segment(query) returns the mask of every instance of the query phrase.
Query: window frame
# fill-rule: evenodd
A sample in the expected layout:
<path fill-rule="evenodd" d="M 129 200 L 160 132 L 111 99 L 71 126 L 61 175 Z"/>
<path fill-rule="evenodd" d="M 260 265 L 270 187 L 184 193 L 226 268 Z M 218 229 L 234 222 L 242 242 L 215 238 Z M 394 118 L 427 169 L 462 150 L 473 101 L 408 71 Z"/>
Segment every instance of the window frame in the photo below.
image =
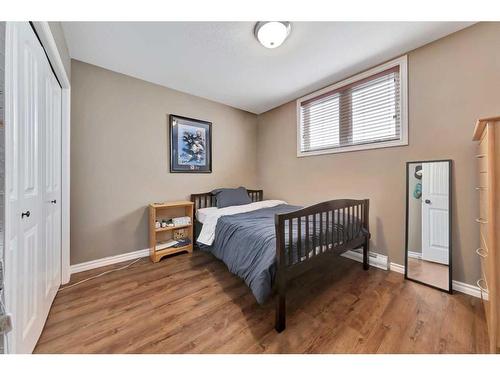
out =
<path fill-rule="evenodd" d="M 302 97 L 296 100 L 297 152 L 297 157 L 303 157 L 328 154 L 341 153 L 391 147 L 408 146 L 408 87 L 407 54 L 400 57 L 355 75 L 329 86 Z M 301 107 L 302 103 L 321 96 L 327 93 L 357 82 L 392 68 L 399 66 L 400 84 L 400 131 L 401 137 L 397 140 L 384 141 L 347 146 L 343 146 L 313 151 L 301 151 L 302 130 L 301 113 Z"/>

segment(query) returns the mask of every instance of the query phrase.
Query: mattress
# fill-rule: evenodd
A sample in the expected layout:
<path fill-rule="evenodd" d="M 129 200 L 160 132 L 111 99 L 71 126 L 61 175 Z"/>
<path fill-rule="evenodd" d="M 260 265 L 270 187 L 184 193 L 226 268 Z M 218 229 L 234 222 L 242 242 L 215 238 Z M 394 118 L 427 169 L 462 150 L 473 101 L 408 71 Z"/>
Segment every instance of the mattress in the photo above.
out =
<path fill-rule="evenodd" d="M 216 207 L 206 207 L 208 208 L 204 208 L 196 210 L 196 218 L 199 222 L 203 224 L 209 216 L 214 214 L 214 213 L 218 211 L 218 208 Z"/>

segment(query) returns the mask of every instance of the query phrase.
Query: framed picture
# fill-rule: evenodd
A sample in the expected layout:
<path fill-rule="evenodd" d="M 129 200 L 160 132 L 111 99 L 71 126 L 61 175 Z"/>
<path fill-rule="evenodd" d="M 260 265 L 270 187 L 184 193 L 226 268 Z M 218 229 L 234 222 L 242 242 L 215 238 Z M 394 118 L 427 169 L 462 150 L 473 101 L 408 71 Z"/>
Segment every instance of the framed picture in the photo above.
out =
<path fill-rule="evenodd" d="M 175 173 L 212 173 L 212 142 L 211 133 L 212 123 L 205 121 L 174 115 L 170 114 L 169 119 L 170 147 L 170 172 Z"/>

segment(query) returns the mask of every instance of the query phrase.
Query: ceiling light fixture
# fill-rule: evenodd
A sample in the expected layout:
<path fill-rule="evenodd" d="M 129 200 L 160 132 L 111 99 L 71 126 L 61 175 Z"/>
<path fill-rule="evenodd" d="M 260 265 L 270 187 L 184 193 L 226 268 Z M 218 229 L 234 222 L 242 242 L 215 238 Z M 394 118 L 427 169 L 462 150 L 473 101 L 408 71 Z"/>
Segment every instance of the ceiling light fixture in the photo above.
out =
<path fill-rule="evenodd" d="M 290 22 L 280 21 L 262 21 L 256 23 L 254 30 L 254 34 L 257 39 L 264 47 L 269 48 L 275 48 L 280 46 L 286 39 L 289 35 L 291 31 L 291 26 Z"/>

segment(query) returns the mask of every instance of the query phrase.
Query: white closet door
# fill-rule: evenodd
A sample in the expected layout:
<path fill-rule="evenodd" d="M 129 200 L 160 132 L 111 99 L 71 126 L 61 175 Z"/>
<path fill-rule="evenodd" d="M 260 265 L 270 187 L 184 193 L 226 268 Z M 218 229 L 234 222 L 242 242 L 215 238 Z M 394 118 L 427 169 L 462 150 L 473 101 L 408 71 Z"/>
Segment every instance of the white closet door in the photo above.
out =
<path fill-rule="evenodd" d="M 20 238 L 18 250 L 18 301 L 16 317 L 19 328 L 17 333 L 18 347 L 22 352 L 29 352 L 34 346 L 43 327 L 41 304 L 41 297 L 39 288 L 41 277 L 41 240 L 42 242 L 40 171 L 41 164 L 39 148 L 40 144 L 40 76 L 42 68 L 38 41 L 31 36 L 32 32 L 27 24 L 19 27 L 18 53 L 19 85 L 18 105 L 19 137 L 19 203 L 20 211 L 16 220 L 20 220 Z"/>
<path fill-rule="evenodd" d="M 42 121 L 41 142 L 43 147 L 42 156 L 42 219 L 44 234 L 44 240 L 42 244 L 44 259 L 42 272 L 44 300 L 48 305 L 46 308 L 47 312 L 60 285 L 61 275 L 61 212 L 60 208 L 61 194 L 61 89 L 53 74 L 47 61 L 45 59 L 46 67 L 42 77 L 45 105 L 41 107 L 45 113 Z"/>
<path fill-rule="evenodd" d="M 54 82 L 54 78 L 43 49 L 29 24 L 25 22 L 8 22 L 7 27 L 8 40 L 7 45 L 10 69 L 5 71 L 8 76 L 11 101 L 7 140 L 8 171 L 7 175 L 8 209 L 10 224 L 8 231 L 9 245 L 7 251 L 10 289 L 7 296 L 8 309 L 13 313 L 14 328 L 8 343 L 10 353 L 30 353 L 34 348 L 42 330 L 52 302 L 60 282 L 60 213 L 55 206 L 44 201 L 56 199 L 59 204 L 61 167 L 60 162 L 60 128 L 61 124 L 60 87 L 58 94 Z"/>

